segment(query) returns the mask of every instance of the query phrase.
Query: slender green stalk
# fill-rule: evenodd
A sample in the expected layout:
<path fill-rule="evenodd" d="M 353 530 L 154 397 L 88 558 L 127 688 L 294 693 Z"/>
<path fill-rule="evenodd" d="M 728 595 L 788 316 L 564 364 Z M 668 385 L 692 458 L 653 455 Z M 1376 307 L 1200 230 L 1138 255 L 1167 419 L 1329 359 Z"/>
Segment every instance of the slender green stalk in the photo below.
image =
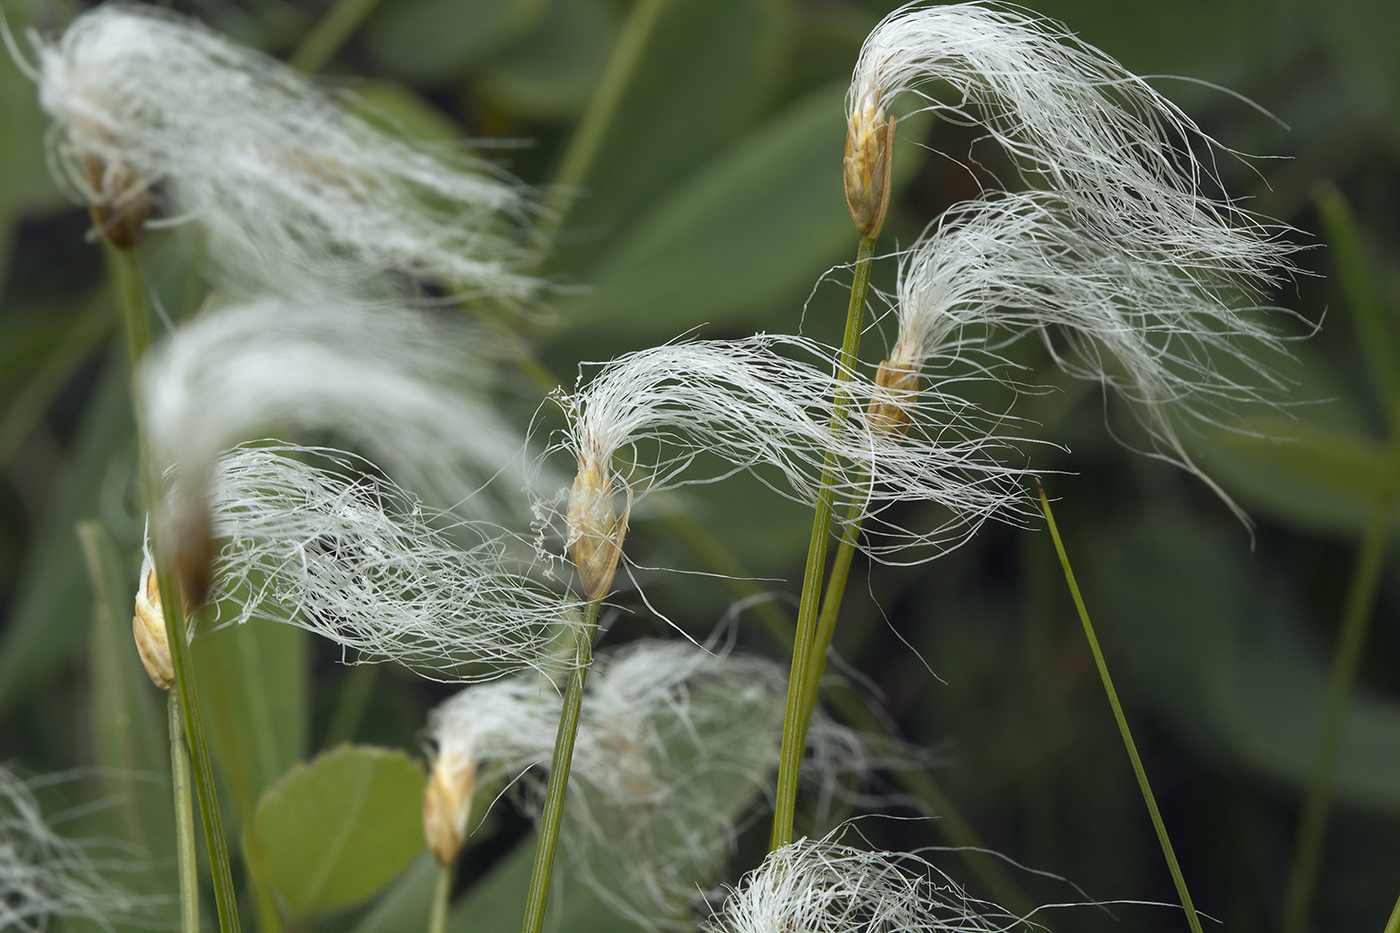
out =
<path fill-rule="evenodd" d="M 598 85 L 562 159 L 551 189 L 551 193 L 539 225 L 541 243 L 551 244 L 566 216 L 571 203 L 590 168 L 648 40 L 653 27 L 665 0 L 636 0 Z"/>
<path fill-rule="evenodd" d="M 862 506 L 852 505 L 827 582 L 812 648 L 808 658 L 799 721 L 802 725 L 802 743 L 805 748 L 806 733 L 815 706 L 829 650 L 853 559 L 860 530 Z"/>
<path fill-rule="evenodd" d="M 289 60 L 291 66 L 308 74 L 319 72 L 354 31 L 377 6 L 380 0 L 338 0 L 303 39 Z"/>
<path fill-rule="evenodd" d="M 1389 537 L 1400 476 L 1400 404 L 1396 404 L 1387 477 L 1375 498 L 1350 586 L 1330 676 L 1315 769 L 1306 796 L 1286 892 L 1283 929 L 1287 933 L 1303 933 L 1312 909 L 1337 770 L 1346 730 L 1346 718 L 1364 650 Z"/>
<path fill-rule="evenodd" d="M 176 821 L 177 855 L 181 911 L 181 933 L 198 933 L 200 928 L 196 847 L 189 756 L 184 740 L 184 733 L 178 699 L 173 693 L 167 693 L 167 700 L 173 792 Z"/>
<path fill-rule="evenodd" d="M 1056 525 L 1048 499 L 1042 487 L 1040 491 L 1041 505 L 1069 588 L 1137 780 L 1192 933 L 1202 933 L 1202 928 L 1162 818 L 1109 673 L 1106 663 Z"/>
<path fill-rule="evenodd" d="M 453 870 L 451 865 L 440 865 L 436 881 L 430 915 L 426 933 L 446 933 L 447 923 L 450 906 L 450 898 L 453 880 Z"/>
<path fill-rule="evenodd" d="M 175 584 L 170 567 L 160 566 L 157 571 L 178 700 L 193 768 L 193 773 L 209 857 L 220 929 L 224 933 L 238 933 L 240 928 L 226 840 L 219 811 L 210 758 L 200 715 L 187 639 L 183 600 Z M 148 510 L 157 500 L 157 484 L 146 449 L 139 381 L 139 365 L 150 343 L 144 288 L 135 255 L 114 250 L 122 300 L 123 316 L 133 373 L 133 401 L 135 405 L 143 498 Z M 160 556 L 159 541 L 153 551 Z"/>
<path fill-rule="evenodd" d="M 538 834 L 522 933 L 538 933 L 542 930 L 553 865 L 582 703 L 583 691 L 592 656 L 592 644 L 600 603 L 593 601 L 588 603 L 582 623 L 575 631 L 573 665 L 569 673 Z"/>
<path fill-rule="evenodd" d="M 803 712 L 811 656 L 816 638 L 817 618 L 834 502 L 835 452 L 827 452 L 805 570 L 794 643 L 774 818 L 770 849 L 775 849 L 791 841 L 800 766 L 804 755 L 807 718 Z M 847 382 L 858 353 L 875 240 L 862 237 L 858 251 L 842 349 L 836 376 L 839 381 Z M 845 391 L 839 390 L 833 404 L 831 424 L 833 431 L 839 431 L 844 423 L 850 400 Z"/>

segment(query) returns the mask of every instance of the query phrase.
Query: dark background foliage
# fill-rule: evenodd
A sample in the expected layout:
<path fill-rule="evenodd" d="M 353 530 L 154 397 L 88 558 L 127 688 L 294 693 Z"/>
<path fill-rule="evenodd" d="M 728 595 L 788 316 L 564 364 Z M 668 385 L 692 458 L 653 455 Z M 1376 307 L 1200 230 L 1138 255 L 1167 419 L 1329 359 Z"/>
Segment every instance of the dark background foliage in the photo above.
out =
<path fill-rule="evenodd" d="M 1251 533 L 1199 480 L 1114 442 L 1132 421 L 1094 388 L 1060 380 L 1061 391 L 1023 400 L 1024 413 L 1065 449 L 1042 463 L 1060 523 L 1199 908 L 1241 932 L 1277 928 L 1303 790 L 1312 771 L 1327 673 L 1364 526 L 1395 482 L 1391 438 L 1399 302 L 1400 10 L 1389 0 L 1042 1 L 1030 4 L 1126 64 L 1152 80 L 1227 148 L 1268 158 L 1220 162 L 1227 189 L 1296 229 L 1301 274 L 1272 297 L 1299 317 L 1278 326 L 1301 339 L 1276 366 L 1293 383 L 1282 410 L 1240 411 L 1241 424 L 1265 437 L 1198 428 L 1189 443 L 1204 467 L 1258 522 Z M 854 256 L 855 240 L 840 195 L 841 97 L 861 41 L 890 5 L 822 0 L 667 0 L 545 265 L 568 289 L 523 330 L 545 368 L 570 385 L 579 364 L 693 333 L 709 336 L 795 331 L 831 340 L 840 330 L 849 273 L 822 274 Z M 122 758 L 103 746 L 103 718 L 113 652 L 93 614 L 105 607 L 122 635 L 138 532 L 129 495 L 134 447 L 111 286 L 84 212 L 60 196 L 45 172 L 42 119 L 30 83 L 3 61 L 0 65 L 0 589 L 0 759 L 34 772 L 145 762 L 159 773 L 160 746 Z M 993 851 L 1067 881 L 1012 871 L 1034 902 L 1175 898 L 1044 529 L 989 526 L 957 553 L 915 568 L 857 565 L 836 643 L 845 664 L 906 737 L 937 752 L 932 778 Z M 521 141 L 484 151 L 532 185 L 549 184 L 630 12 L 619 0 L 382 0 L 326 64 L 328 78 L 362 92 L 416 134 Z M 258 630 L 247 650 L 220 648 L 231 632 L 199 640 L 225 685 L 222 757 L 239 810 L 295 761 L 347 737 L 417 751 L 423 712 L 446 691 L 390 670 L 349 669 L 296 633 Z M 1314 923 L 1319 930 L 1380 931 L 1400 889 L 1400 580 L 1393 556 L 1384 568 L 1342 761 Z M 810 517 L 754 484 L 735 482 L 686 494 L 692 516 L 782 606 L 796 593 Z M 929 148 L 900 150 L 899 193 L 881 248 L 907 243 L 947 205 L 970 194 L 972 131 L 910 120 L 901 130 Z M 322 2 L 194 3 L 183 9 L 276 56 L 290 55 L 327 10 Z M 735 595 L 713 578 L 636 570 L 649 600 L 685 630 L 704 637 Z M 703 554 L 668 525 L 640 520 L 627 547 L 638 566 L 711 570 Z M 1041 914 L 1056 929 L 1182 928 L 1170 908 L 1122 906 Z M 74 525 L 97 518 L 127 575 L 95 595 Z M 148 261 L 172 317 L 186 313 L 178 238 L 153 236 Z M 863 821 L 871 840 L 903 848 L 944 843 L 938 823 Z M 523 828 L 503 813 L 468 857 L 463 886 L 508 850 Z M 7 4 L 10 27 L 58 30 L 79 10 L 69 3 Z M 612 640 L 667 630 L 637 597 L 624 591 Z M 539 392 L 522 375 L 502 373 L 502 398 L 528 420 Z M 785 648 L 746 615 L 740 641 L 781 658 Z M 1350 204 L 1350 215 L 1326 225 L 1319 201 Z M 949 872 L 985 894 L 956 858 L 939 856 Z M 893 261 L 877 264 L 876 287 L 893 287 Z M 1379 331 L 1357 313 L 1369 299 L 1379 310 Z"/>

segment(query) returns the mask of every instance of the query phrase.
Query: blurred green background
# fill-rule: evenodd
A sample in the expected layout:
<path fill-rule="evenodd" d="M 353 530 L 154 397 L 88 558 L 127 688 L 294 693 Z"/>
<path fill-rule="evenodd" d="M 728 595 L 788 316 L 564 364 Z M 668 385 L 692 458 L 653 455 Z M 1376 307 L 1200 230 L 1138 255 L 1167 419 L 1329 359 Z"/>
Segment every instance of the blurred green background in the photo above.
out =
<path fill-rule="evenodd" d="M 1028 347 L 1023 362 L 1064 390 L 1023 400 L 1022 413 L 1065 447 L 1039 463 L 1198 908 L 1238 931 L 1277 930 L 1302 795 L 1313 766 L 1328 667 L 1366 525 L 1380 509 L 1395 540 L 1393 411 L 1400 398 L 1400 172 L 1400 7 L 1391 0 L 1049 0 L 1030 4 L 1141 74 L 1169 96 L 1227 148 L 1267 158 L 1219 163 L 1227 190 L 1295 228 L 1302 271 L 1272 298 L 1295 313 L 1291 359 L 1270 361 L 1293 383 L 1282 410 L 1240 411 L 1241 424 L 1265 437 L 1199 429 L 1189 443 L 1203 466 L 1258 522 L 1252 535 L 1200 481 L 1113 442 L 1124 415 L 1095 388 L 1062 380 Z M 571 386 L 579 364 L 680 337 L 796 331 L 832 341 L 840 332 L 849 272 L 822 273 L 853 258 L 856 242 L 841 197 L 842 95 L 862 39 L 892 4 L 829 0 L 663 0 L 630 82 L 568 209 L 545 269 L 568 288 L 522 330 L 547 369 Z M 49 180 L 34 86 L 9 62 L 0 62 L 0 657 L 0 759 L 31 773 L 82 769 L 68 796 L 166 793 L 120 769 L 163 773 L 163 734 L 114 749 L 109 717 L 161 718 L 125 636 L 140 531 L 132 481 L 135 450 L 112 285 L 85 216 Z M 935 781 L 992 850 L 1065 881 L 1012 871 L 1032 901 L 1176 900 L 1045 531 L 990 524 L 962 550 L 913 569 L 857 565 L 837 639 L 840 654 L 907 738 L 936 750 Z M 427 138 L 507 140 L 481 151 L 532 185 L 548 186 L 634 8 L 622 0 L 382 0 L 359 11 L 366 14 L 333 49 L 322 70 Z M 418 753 L 423 713 L 449 691 L 394 671 L 343 668 L 329 648 L 282 629 L 199 638 L 231 806 L 246 817 L 258 794 L 295 762 L 349 737 Z M 1379 933 L 1400 890 L 1400 574 L 1392 554 L 1383 568 L 1341 763 L 1313 927 Z M 810 517 L 757 485 L 734 482 L 684 494 L 692 517 L 783 605 L 797 592 Z M 909 243 L 945 206 L 973 193 L 965 162 L 975 132 L 911 120 L 900 129 L 928 147 L 899 152 L 899 191 L 880 248 Z M 178 3 L 176 7 L 276 56 L 318 57 L 305 41 L 329 9 L 318 0 Z M 686 631 L 704 637 L 725 613 L 734 591 L 707 577 L 639 571 L 649 599 Z M 177 232 L 152 235 L 142 254 L 170 318 L 194 308 L 181 269 L 189 247 Z M 669 525 L 641 519 L 627 545 L 639 566 L 709 570 L 712 564 Z M 1051 929 L 1184 929 L 1178 913 L 1162 906 L 1042 913 Z M 74 4 L 5 1 L 10 29 L 57 33 L 80 9 Z M 522 836 L 522 822 L 501 813 L 468 857 L 463 888 Z M 871 840 L 901 849 L 944 842 L 935 824 L 865 821 Z M 612 641 L 667 630 L 635 595 L 622 593 Z M 527 422 L 539 393 L 522 375 L 501 373 L 502 400 Z M 780 658 L 786 651 L 761 626 L 743 623 L 740 642 Z M 979 893 L 987 893 L 954 857 L 938 863 Z M 877 262 L 874 285 L 892 290 L 894 262 Z M 865 357 L 876 362 L 887 337 L 870 336 Z M 495 929 L 480 911 L 472 929 Z"/>

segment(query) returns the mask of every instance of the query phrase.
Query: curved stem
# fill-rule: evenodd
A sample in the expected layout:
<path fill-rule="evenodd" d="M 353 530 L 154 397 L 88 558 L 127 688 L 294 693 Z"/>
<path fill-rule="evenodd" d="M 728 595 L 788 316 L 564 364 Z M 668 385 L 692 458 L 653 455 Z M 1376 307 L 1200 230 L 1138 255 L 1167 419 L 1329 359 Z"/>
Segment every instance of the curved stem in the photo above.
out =
<path fill-rule="evenodd" d="M 182 933 L 196 933 L 200 930 L 197 867 L 189 756 L 184 740 L 184 733 L 178 698 L 172 693 L 167 693 L 167 701 L 172 775 L 177 841 L 177 860 L 180 896 Z"/>
<path fill-rule="evenodd" d="M 593 636 L 600 604 L 594 600 L 586 605 L 583 623 L 575 630 L 573 666 L 569 673 L 549 776 L 530 882 L 522 933 L 538 933 L 542 930 L 553 864 L 563 812 L 564 801 L 578 727 L 584 686 L 591 661 Z"/>
<path fill-rule="evenodd" d="M 450 904 L 450 899 L 453 877 L 453 870 L 451 865 L 440 865 L 435 886 L 430 916 L 427 928 L 427 933 L 446 933 Z"/>
<path fill-rule="evenodd" d="M 220 929 L 224 933 L 237 933 L 240 928 L 226 840 L 219 811 L 210 758 L 200 715 L 187 639 L 183 600 L 175 584 L 171 568 L 158 565 L 157 572 L 175 681 L 174 690 L 179 702 L 209 857 Z M 143 499 L 149 513 L 157 498 L 157 484 L 146 448 L 139 378 L 139 365 L 150 343 L 144 288 L 135 255 L 115 251 L 122 300 L 123 316 L 133 374 L 133 401 L 135 406 Z M 160 560 L 159 542 L 155 542 L 154 552 Z"/>
<path fill-rule="evenodd" d="M 648 40 L 664 0 L 636 0 L 590 103 L 560 163 L 544 213 L 538 226 L 542 243 L 551 243 L 561 226 L 578 187 L 585 178 Z"/>
<path fill-rule="evenodd" d="M 1064 575 L 1076 607 L 1087 639 L 1143 797 L 1192 933 L 1202 933 L 1202 928 L 1150 785 L 1113 684 L 1102 652 L 1056 525 L 1048 500 L 1042 487 L 1040 491 L 1040 501 Z"/>
<path fill-rule="evenodd" d="M 816 636 L 817 618 L 834 501 L 835 452 L 829 450 L 826 456 L 809 546 L 794 642 L 773 826 L 769 849 L 774 849 L 791 842 L 797 786 L 805 745 L 807 717 L 803 712 L 803 703 L 808 691 L 807 674 Z M 875 240 L 863 237 L 858 251 L 842 349 L 836 377 L 841 382 L 848 381 L 858 351 Z M 839 390 L 833 404 L 831 423 L 833 434 L 842 430 L 850 400 L 844 390 Z"/>

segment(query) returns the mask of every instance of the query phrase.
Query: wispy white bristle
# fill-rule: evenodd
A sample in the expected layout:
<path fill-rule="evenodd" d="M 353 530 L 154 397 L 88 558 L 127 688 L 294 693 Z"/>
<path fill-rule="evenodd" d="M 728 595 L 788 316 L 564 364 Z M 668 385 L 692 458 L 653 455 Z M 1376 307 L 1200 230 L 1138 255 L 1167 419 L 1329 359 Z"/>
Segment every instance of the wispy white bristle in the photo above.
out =
<path fill-rule="evenodd" d="M 837 841 L 840 831 L 820 840 L 803 839 L 777 849 L 732 892 L 721 910 L 702 928 L 705 933 L 862 933 L 873 931 L 908 933 L 1002 933 L 1021 922 L 995 905 L 977 900 L 917 855 L 862 850 Z"/>
<path fill-rule="evenodd" d="M 576 393 L 558 398 L 570 420 L 570 434 L 561 446 L 577 458 L 590 450 L 615 471 L 614 486 L 632 489 L 638 500 L 650 491 L 718 480 L 741 470 L 749 470 L 779 493 L 807 504 L 817 501 L 828 450 L 836 454 L 835 472 L 825 479 L 836 486 L 841 517 L 849 504 L 857 506 L 861 520 L 880 522 L 888 536 L 880 545 L 867 545 L 874 554 L 921 560 L 961 544 L 988 516 L 1014 514 L 1020 499 L 1024 457 L 1015 438 L 1005 435 L 1005 420 L 956 395 L 957 382 L 928 383 L 919 390 L 916 421 L 904 438 L 873 430 L 865 410 L 872 396 L 883 393 L 868 375 L 853 372 L 845 385 L 836 380 L 836 352 L 804 338 L 761 335 L 743 340 L 679 343 L 633 353 L 608 363 Z M 894 502 L 933 502 L 948 510 L 932 529 L 907 529 L 882 522 Z M 837 433 L 830 426 L 832 403 L 839 393 L 850 399 L 845 422 Z"/>
<path fill-rule="evenodd" d="M 1282 342 L 1246 286 L 1181 256 L 1147 263 L 1078 224 L 1077 216 L 1056 193 L 1004 194 L 955 206 L 902 256 L 896 308 L 901 335 L 893 353 L 917 372 L 929 360 L 951 355 L 947 348 L 973 343 L 1003 344 L 1021 333 L 1036 333 L 1066 372 L 1108 385 L 1128 399 L 1150 437 L 1156 453 L 1199 474 L 1177 435 L 1176 421 L 1184 414 L 1208 420 L 1225 416 L 1234 403 L 1263 400 L 1281 387 L 1268 365 L 1282 353 Z"/>
<path fill-rule="evenodd" d="M 719 893 L 712 885 L 722 872 L 739 828 L 754 815 L 753 799 L 771 795 L 771 779 L 778 760 L 786 698 L 785 670 L 768 659 L 738 655 L 716 656 L 687 642 L 641 641 L 597 657 L 586 688 L 572 766 L 562 842 L 581 876 L 615 911 L 649 928 L 680 926 L 695 899 Z M 477 763 L 478 787 L 521 776 L 518 798 L 538 814 L 545 774 L 526 769 L 549 764 L 561 703 L 541 680 L 517 678 L 468 688 L 433 712 L 428 729 L 440 756 Z M 859 784 L 869 769 L 887 764 L 889 757 L 910 760 L 892 747 L 872 752 L 860 735 L 817 712 L 810 735 L 814 753 L 806 775 L 825 795 Z"/>
<path fill-rule="evenodd" d="M 1058 192 L 1073 213 L 1073 224 L 1145 264 L 1185 262 L 1229 276 L 1267 277 L 1289 249 L 1276 238 L 1281 228 L 1268 226 L 1230 201 L 1213 196 L 1215 144 L 1175 105 L 1101 51 L 1080 41 L 1063 26 L 1018 7 L 996 3 L 929 4 L 920 0 L 892 12 L 869 34 L 855 68 L 847 102 L 851 117 L 897 109 L 897 98 L 913 96 L 904 112 L 930 111 L 957 124 L 981 126 L 1000 144 L 1032 185 Z"/>
<path fill-rule="evenodd" d="M 513 271 L 523 257 L 510 242 L 526 210 L 518 185 L 450 147 L 430 149 L 373 127 L 291 68 L 163 9 L 108 3 L 80 16 L 54 45 L 37 40 L 41 103 L 56 122 L 52 152 L 62 177 L 86 200 L 110 193 L 92 191 L 83 161 L 94 156 L 136 172 L 150 188 L 164 191 L 170 221 L 195 220 L 209 232 L 207 256 L 228 286 L 310 291 L 394 269 L 432 276 L 454 287 L 497 295 L 524 296 L 535 288 L 530 279 Z"/>
<path fill-rule="evenodd" d="M 30 787 L 9 770 L 0 765 L 0 930 L 22 933 L 43 933 L 54 920 L 88 921 L 107 931 L 122 923 L 151 923 L 149 915 L 157 899 L 132 893 L 106 877 L 93 856 L 92 847 L 57 834 L 46 821 Z"/>
<path fill-rule="evenodd" d="M 282 446 L 237 448 L 220 460 L 211 488 L 212 532 L 223 545 L 216 562 L 215 601 L 229 616 L 215 620 L 223 624 L 262 617 L 297 625 L 340 644 L 354 661 L 394 660 L 434 679 L 463 682 L 489 679 L 525 669 L 553 669 L 549 651 L 564 627 L 577 623 L 577 607 L 533 580 L 519 557 L 531 551 L 498 529 L 480 523 L 464 524 L 426 510 L 412 495 L 386 481 L 365 478 L 368 465 L 340 452 Z"/>

